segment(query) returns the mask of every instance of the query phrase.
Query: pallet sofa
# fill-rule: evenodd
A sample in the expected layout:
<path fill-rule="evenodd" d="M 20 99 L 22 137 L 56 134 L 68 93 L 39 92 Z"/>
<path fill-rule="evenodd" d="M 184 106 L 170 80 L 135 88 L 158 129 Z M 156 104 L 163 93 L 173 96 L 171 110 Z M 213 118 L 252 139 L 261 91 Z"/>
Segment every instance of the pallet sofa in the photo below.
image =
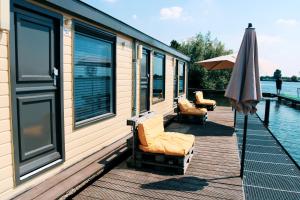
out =
<path fill-rule="evenodd" d="M 208 99 L 204 99 L 203 94 L 203 92 L 201 91 L 196 91 L 195 94 L 195 99 L 194 104 L 195 102 L 196 107 L 203 108 L 207 108 L 207 110 L 212 111 L 216 108 L 216 101 L 214 100 Z"/>
<path fill-rule="evenodd" d="M 207 120 L 207 109 L 205 108 L 198 108 L 196 107 L 184 97 L 180 97 L 176 100 L 177 102 L 177 115 L 178 120 L 182 122 L 183 121 L 192 117 L 198 122 L 200 122 L 200 124 L 205 124 Z"/>
<path fill-rule="evenodd" d="M 139 117 L 134 117 L 128 120 L 127 121 L 127 125 L 133 126 L 132 127 L 133 138 L 127 142 L 129 149 L 132 149 L 132 156 L 128 159 L 127 164 L 130 167 L 141 168 L 145 169 L 146 168 L 156 171 L 172 173 L 179 174 L 183 174 L 185 173 L 193 155 L 194 151 L 194 147 L 195 137 L 194 135 L 178 133 L 174 132 L 165 132 L 163 122 L 163 116 L 154 114 L 153 112 L 149 112 Z"/>

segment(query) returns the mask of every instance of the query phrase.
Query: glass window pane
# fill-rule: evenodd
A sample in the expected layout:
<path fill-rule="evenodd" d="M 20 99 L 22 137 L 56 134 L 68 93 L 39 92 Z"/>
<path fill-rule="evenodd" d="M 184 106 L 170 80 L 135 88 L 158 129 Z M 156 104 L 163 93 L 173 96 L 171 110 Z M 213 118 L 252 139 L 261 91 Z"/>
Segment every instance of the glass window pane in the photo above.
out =
<path fill-rule="evenodd" d="M 140 111 L 141 113 L 145 111 L 147 111 L 147 99 L 148 97 L 147 92 L 147 88 L 141 88 L 140 93 Z"/>
<path fill-rule="evenodd" d="M 99 116 L 104 114 L 113 112 L 113 43 L 80 33 L 81 32 L 75 32 L 74 49 L 74 97 L 75 117 L 75 121 L 77 122 Z"/>
<path fill-rule="evenodd" d="M 148 60 L 148 55 L 146 51 L 145 54 L 144 52 L 141 60 L 141 69 L 140 76 L 143 77 L 147 77 L 148 73 L 147 75 L 147 67 L 148 63 L 147 58 Z"/>
<path fill-rule="evenodd" d="M 164 56 L 160 54 L 156 54 L 154 55 L 153 64 L 153 102 L 156 102 L 164 99 L 164 93 L 165 83 L 164 76 L 165 78 L 164 72 L 165 74 L 165 56 Z"/>
<path fill-rule="evenodd" d="M 183 62 L 179 62 L 179 93 L 180 95 L 184 93 L 185 91 L 184 92 L 185 84 L 185 64 Z"/>

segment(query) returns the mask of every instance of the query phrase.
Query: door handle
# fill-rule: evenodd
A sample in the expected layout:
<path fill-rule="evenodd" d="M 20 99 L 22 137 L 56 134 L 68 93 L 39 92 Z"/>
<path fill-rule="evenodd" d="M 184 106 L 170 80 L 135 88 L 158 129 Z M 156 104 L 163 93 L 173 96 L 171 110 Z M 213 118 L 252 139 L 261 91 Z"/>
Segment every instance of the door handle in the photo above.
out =
<path fill-rule="evenodd" d="M 59 74 L 59 73 L 58 69 L 54 67 L 52 72 L 53 78 L 53 85 L 56 86 L 57 84 L 57 78 Z"/>

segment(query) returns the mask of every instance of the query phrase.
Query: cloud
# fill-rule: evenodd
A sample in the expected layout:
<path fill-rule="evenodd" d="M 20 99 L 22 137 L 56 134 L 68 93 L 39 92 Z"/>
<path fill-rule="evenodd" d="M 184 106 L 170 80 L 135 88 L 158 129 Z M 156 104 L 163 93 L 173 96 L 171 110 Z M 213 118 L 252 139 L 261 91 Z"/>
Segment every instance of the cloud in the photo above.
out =
<path fill-rule="evenodd" d="M 181 7 L 175 6 L 174 7 L 164 8 L 163 7 L 160 11 L 160 19 L 164 20 L 168 20 L 179 19 L 182 17 L 183 9 Z"/>
<path fill-rule="evenodd" d="M 268 45 L 280 44 L 281 43 L 284 41 L 283 38 L 279 37 L 281 36 L 271 35 L 258 35 L 257 38 L 259 44 Z"/>
<path fill-rule="evenodd" d="M 105 2 L 110 3 L 114 3 L 118 0 L 104 0 Z"/>
<path fill-rule="evenodd" d="M 276 23 L 280 25 L 294 27 L 292 26 L 297 26 L 299 23 L 297 20 L 293 19 L 280 19 L 276 20 Z"/>
<path fill-rule="evenodd" d="M 133 14 L 132 17 L 132 19 L 136 20 L 138 17 L 136 14 Z"/>

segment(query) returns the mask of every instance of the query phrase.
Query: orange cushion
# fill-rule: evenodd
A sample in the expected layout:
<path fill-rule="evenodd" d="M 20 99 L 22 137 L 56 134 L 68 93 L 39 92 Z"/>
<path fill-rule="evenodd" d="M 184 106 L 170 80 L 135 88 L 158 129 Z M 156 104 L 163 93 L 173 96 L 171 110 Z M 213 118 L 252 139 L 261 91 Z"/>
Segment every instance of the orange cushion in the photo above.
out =
<path fill-rule="evenodd" d="M 197 91 L 195 95 L 196 97 L 196 101 L 197 101 L 201 102 L 199 101 L 203 100 L 203 92 L 201 91 Z"/>
<path fill-rule="evenodd" d="M 181 112 L 181 114 L 186 115 L 192 115 L 203 116 L 207 114 L 207 109 L 205 108 L 191 108 L 185 111 Z"/>
<path fill-rule="evenodd" d="M 216 105 L 216 101 L 215 100 L 205 99 L 203 97 L 203 92 L 201 91 L 197 91 L 195 95 L 196 97 L 196 104 L 209 105 L 209 106 L 212 105 Z"/>
<path fill-rule="evenodd" d="M 192 135 L 177 133 L 169 132 L 167 132 L 155 138 L 154 143 L 148 146 L 140 145 L 139 147 L 142 151 L 154 153 L 158 153 L 168 155 L 181 156 L 185 156 L 189 151 L 193 145 L 196 138 Z"/>
<path fill-rule="evenodd" d="M 154 142 L 155 144 L 155 138 L 162 134 L 164 132 L 163 117 L 162 115 L 156 115 L 152 117 L 139 124 L 138 125 L 138 136 L 141 144 L 145 146 L 148 146 L 153 144 Z"/>
<path fill-rule="evenodd" d="M 216 105 L 216 101 L 214 100 L 206 99 L 202 99 L 204 100 L 198 101 L 197 100 L 196 104 L 208 105 L 211 106 Z"/>
<path fill-rule="evenodd" d="M 186 99 L 181 99 L 181 101 L 180 99 L 178 103 L 180 111 L 185 111 L 189 109 L 189 108 L 193 108 L 194 106 Z"/>

